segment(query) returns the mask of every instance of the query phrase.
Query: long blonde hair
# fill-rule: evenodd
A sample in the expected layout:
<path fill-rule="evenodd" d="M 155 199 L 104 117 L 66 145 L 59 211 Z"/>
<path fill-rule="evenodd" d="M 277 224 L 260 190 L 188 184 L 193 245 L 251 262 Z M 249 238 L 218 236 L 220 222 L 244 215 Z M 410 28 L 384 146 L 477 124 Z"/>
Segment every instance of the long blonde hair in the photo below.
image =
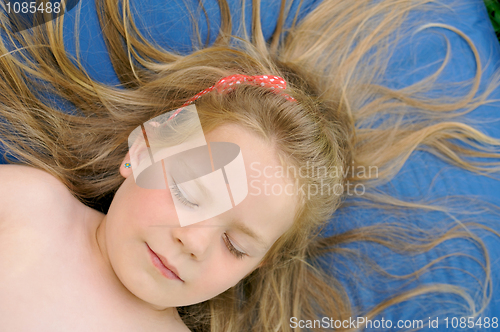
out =
<path fill-rule="evenodd" d="M 129 133 L 143 122 L 182 105 L 187 100 L 223 77 L 234 74 L 282 76 L 288 83 L 287 93 L 298 101 L 294 104 L 278 94 L 253 86 L 243 86 L 226 95 L 211 93 L 196 101 L 204 131 L 208 132 L 225 123 L 237 123 L 272 144 L 284 165 L 321 169 L 377 166 L 378 172 L 372 176 L 351 174 L 334 177 L 300 177 L 297 184 L 335 187 L 361 183 L 367 189 L 362 201 L 351 203 L 377 206 L 391 215 L 419 209 L 447 212 L 447 207 L 404 201 L 378 191 L 377 186 L 393 178 L 415 149 L 424 147 L 454 165 L 479 174 L 496 174 L 499 162 L 479 163 L 467 157 L 497 158 L 500 142 L 459 121 L 458 117 L 485 103 L 498 82 L 493 80 L 482 93 L 478 93 L 482 74 L 481 63 L 475 46 L 461 31 L 448 26 L 440 26 L 458 33 L 473 49 L 478 70 L 468 92 L 462 96 L 436 99 L 426 97 L 446 63 L 434 74 L 411 86 L 397 90 L 382 87 L 380 80 L 387 67 L 391 46 L 404 36 L 402 26 L 410 10 L 426 9 L 427 0 L 404 1 L 388 0 L 324 1 L 298 24 L 286 30 L 283 23 L 288 5 L 282 0 L 278 24 L 270 43 L 265 40 L 260 23 L 260 0 L 253 0 L 251 38 L 245 29 L 238 39 L 231 35 L 231 15 L 226 0 L 219 0 L 222 21 L 218 38 L 212 46 L 198 49 L 188 56 L 167 51 L 147 40 L 135 26 L 128 0 L 105 0 L 96 2 L 103 33 L 113 65 L 122 85 L 116 88 L 93 80 L 76 60 L 69 57 L 63 43 L 63 17 L 28 31 L 9 33 L 6 16 L 1 17 L 6 38 L 1 44 L 0 108 L 1 112 L 0 141 L 5 147 L 11 162 L 27 164 L 46 171 L 61 180 L 76 197 L 86 204 L 103 210 L 123 180 L 117 170 L 128 149 L 127 140 Z M 376 224 L 322 238 L 321 231 L 333 214 L 345 208 L 345 195 L 302 195 L 294 226 L 277 241 L 265 257 L 264 265 L 226 292 L 203 303 L 179 309 L 188 327 L 196 331 L 291 331 L 289 317 L 313 320 L 325 316 L 340 320 L 362 314 L 370 319 L 390 306 L 426 293 L 449 292 L 469 298 L 465 290 L 453 285 L 429 285 L 402 292 L 361 313 L 353 306 L 345 288 L 319 261 L 325 254 L 352 255 L 343 245 L 358 241 L 375 242 L 398 252 L 416 253 L 425 252 L 449 239 L 460 237 L 483 243 L 471 230 L 485 227 L 478 224 L 462 224 L 434 233 L 399 224 Z M 479 309 L 471 308 L 477 316 L 485 308 L 491 295 L 486 289 Z M 484 288 L 491 282 L 488 251 L 484 250 L 486 278 Z M 405 276 L 408 280 L 423 273 L 425 268 Z M 61 99 L 71 111 L 61 112 Z M 57 103 L 50 96 L 57 96 Z"/>

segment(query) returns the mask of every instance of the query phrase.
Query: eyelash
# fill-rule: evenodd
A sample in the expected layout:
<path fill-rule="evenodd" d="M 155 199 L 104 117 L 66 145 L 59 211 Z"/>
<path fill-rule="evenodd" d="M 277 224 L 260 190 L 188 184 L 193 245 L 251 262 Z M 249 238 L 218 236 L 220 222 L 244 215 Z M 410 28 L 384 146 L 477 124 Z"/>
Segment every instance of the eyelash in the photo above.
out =
<path fill-rule="evenodd" d="M 227 234 L 228 233 L 224 233 L 223 238 L 226 245 L 231 254 L 233 254 L 236 258 L 241 259 L 246 255 L 246 254 L 236 249 L 230 240 Z"/>
<path fill-rule="evenodd" d="M 175 182 L 174 180 L 174 186 L 172 187 L 173 189 L 174 194 L 181 203 L 189 207 L 193 208 L 197 208 L 198 206 L 197 204 L 193 203 L 186 199 Z M 226 246 L 232 255 L 233 255 L 238 259 L 242 259 L 246 254 L 236 249 L 230 240 L 227 234 L 228 233 L 224 233 L 223 238 L 226 245 Z"/>
<path fill-rule="evenodd" d="M 191 202 L 185 198 L 185 197 L 180 190 L 178 186 L 174 180 L 174 186 L 172 186 L 173 192 L 174 194 L 181 203 L 191 208 L 196 208 L 200 205 Z"/>

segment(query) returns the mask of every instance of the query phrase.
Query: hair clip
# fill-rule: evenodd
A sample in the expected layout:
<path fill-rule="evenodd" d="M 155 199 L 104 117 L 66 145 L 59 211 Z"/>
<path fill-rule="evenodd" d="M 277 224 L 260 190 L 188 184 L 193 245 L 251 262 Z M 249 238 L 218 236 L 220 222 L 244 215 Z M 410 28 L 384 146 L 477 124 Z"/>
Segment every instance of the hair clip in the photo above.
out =
<path fill-rule="evenodd" d="M 239 74 L 234 75 L 228 76 L 221 79 L 214 85 L 198 93 L 186 102 L 167 119 L 169 120 L 173 118 L 186 106 L 194 102 L 199 98 L 215 89 L 218 92 L 224 94 L 233 91 L 235 87 L 241 84 L 245 84 L 265 87 L 277 94 L 281 94 L 286 99 L 296 103 L 296 99 L 289 95 L 283 92 L 286 88 L 286 82 L 282 77 L 271 75 L 250 76 Z"/>

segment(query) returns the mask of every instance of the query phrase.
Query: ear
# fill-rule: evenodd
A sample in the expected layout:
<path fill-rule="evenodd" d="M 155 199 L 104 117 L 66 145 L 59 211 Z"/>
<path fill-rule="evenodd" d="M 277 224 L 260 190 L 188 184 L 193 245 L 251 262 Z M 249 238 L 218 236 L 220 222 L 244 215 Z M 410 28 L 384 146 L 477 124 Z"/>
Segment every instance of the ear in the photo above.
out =
<path fill-rule="evenodd" d="M 126 169 L 125 164 L 130 163 L 130 152 L 128 152 L 125 157 L 119 168 L 120 173 L 124 178 L 128 178 L 132 173 L 132 168 L 127 168 Z"/>

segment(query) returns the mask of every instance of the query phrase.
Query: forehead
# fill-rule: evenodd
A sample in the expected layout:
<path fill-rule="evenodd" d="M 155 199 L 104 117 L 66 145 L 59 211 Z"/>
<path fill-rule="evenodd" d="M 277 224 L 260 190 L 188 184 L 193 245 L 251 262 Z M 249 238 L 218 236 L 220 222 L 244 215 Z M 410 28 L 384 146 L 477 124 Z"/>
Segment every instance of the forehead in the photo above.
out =
<path fill-rule="evenodd" d="M 230 211 L 237 218 L 244 221 L 250 227 L 254 226 L 256 231 L 260 233 L 264 231 L 270 231 L 269 240 L 273 241 L 291 226 L 296 208 L 297 200 L 295 193 L 293 180 L 284 176 L 273 170 L 279 169 L 282 165 L 272 145 L 248 130 L 240 126 L 232 124 L 226 124 L 218 127 L 205 135 L 207 142 L 229 142 L 237 144 L 241 150 L 246 170 L 248 186 L 248 195 L 244 200 Z"/>
<path fill-rule="evenodd" d="M 256 162 L 260 162 L 269 165 L 279 165 L 279 161 L 271 144 L 244 128 L 235 124 L 224 124 L 205 134 L 206 140 L 213 142 L 222 141 L 231 142 L 237 144 L 245 154 L 244 158 L 245 163 Z"/>

